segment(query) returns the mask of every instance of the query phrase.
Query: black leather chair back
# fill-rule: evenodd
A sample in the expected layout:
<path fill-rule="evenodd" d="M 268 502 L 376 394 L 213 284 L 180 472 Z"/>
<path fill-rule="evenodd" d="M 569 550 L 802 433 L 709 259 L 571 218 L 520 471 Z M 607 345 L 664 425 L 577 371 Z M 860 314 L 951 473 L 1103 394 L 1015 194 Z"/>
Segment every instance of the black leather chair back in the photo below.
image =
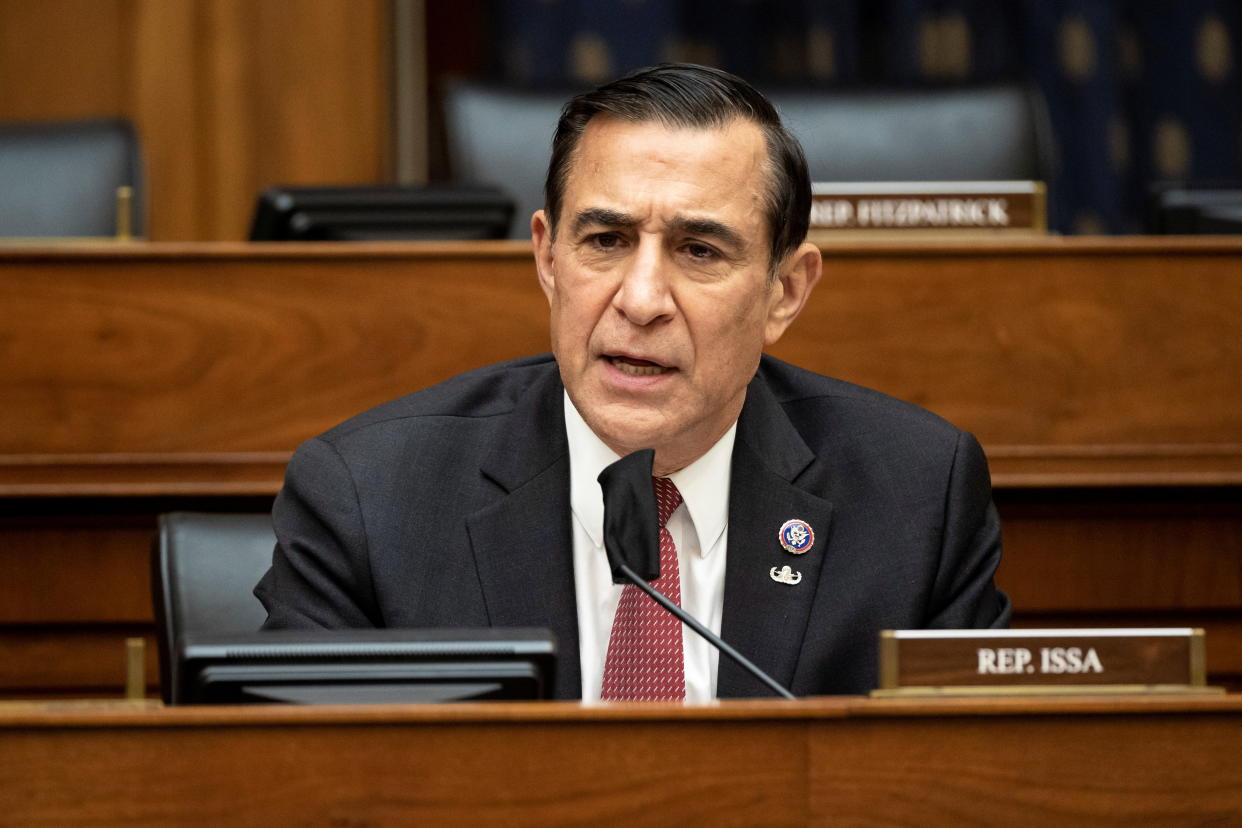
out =
<path fill-rule="evenodd" d="M 514 200 L 515 210 L 509 233 L 510 238 L 530 238 L 530 219 L 533 212 L 543 207 L 543 187 L 550 155 L 551 141 L 563 105 L 572 93 L 559 91 L 532 91 L 458 82 L 446 88 L 444 98 L 446 139 L 452 180 L 457 183 L 484 184 L 498 187 Z"/>
<path fill-rule="evenodd" d="M 77 237 L 114 236 L 117 230 L 116 191 L 122 184 L 134 188 L 132 233 L 140 236 L 143 231 L 143 188 L 141 155 L 138 137 L 130 122 L 117 119 L 50 123 L 13 123 L 0 125 L 0 237 Z"/>
<path fill-rule="evenodd" d="M 785 92 L 771 95 L 787 128 L 799 139 L 805 152 L 813 181 L 957 181 L 1046 180 L 1050 172 L 1050 136 L 1042 104 L 1033 92 L 1017 85 L 920 90 L 845 92 Z"/>
<path fill-rule="evenodd" d="M 185 633 L 224 633 L 257 631 L 266 618 L 266 611 L 251 591 L 271 564 L 275 538 L 268 514 L 214 514 L 179 512 L 160 515 L 158 533 L 152 551 L 152 588 L 158 640 L 162 693 L 166 702 L 170 699 L 175 642 Z"/>
<path fill-rule="evenodd" d="M 802 142 L 813 181 L 1049 180 L 1051 165 L 1051 133 L 1041 99 L 1025 87 L 1016 85 L 915 90 L 821 91 L 775 91 L 769 95 L 790 131 Z M 449 162 L 455 182 L 497 185 L 515 198 L 516 210 L 511 232 L 513 238 L 529 238 L 529 215 L 543 206 L 543 189 L 553 133 L 563 105 L 572 93 L 561 91 L 527 91 L 459 82 L 445 88 L 444 101 Z"/>

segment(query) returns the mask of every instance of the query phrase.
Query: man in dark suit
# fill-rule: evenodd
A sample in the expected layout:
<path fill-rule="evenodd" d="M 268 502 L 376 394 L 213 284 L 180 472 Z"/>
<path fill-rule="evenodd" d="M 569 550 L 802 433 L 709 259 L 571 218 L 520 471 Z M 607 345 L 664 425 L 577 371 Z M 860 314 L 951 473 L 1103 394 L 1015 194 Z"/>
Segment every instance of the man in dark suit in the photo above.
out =
<path fill-rule="evenodd" d="M 659 579 L 687 609 L 795 694 L 861 693 L 875 686 L 878 630 L 886 628 L 1005 626 L 1009 603 L 993 584 L 1001 543 L 985 460 L 974 438 L 915 406 L 760 355 L 797 317 L 821 274 L 820 252 L 806 241 L 811 189 L 801 151 L 766 100 L 742 80 L 717 70 L 675 64 L 641 71 L 570 101 L 556 130 L 544 208 L 531 218 L 539 281 L 550 303 L 553 354 L 480 369 L 372 410 L 303 445 L 292 460 L 273 514 L 278 542 L 272 568 L 255 590 L 269 611 L 268 627 L 538 626 L 553 629 L 562 652 L 555 695 L 564 698 L 686 698 L 768 695 L 767 689 L 691 635 L 656 630 L 640 601 L 611 583 L 602 548 L 598 471 L 621 455 L 652 448 L 661 499 L 671 490 Z M 625 664 L 658 646 L 676 674 L 655 697 L 627 688 Z"/>

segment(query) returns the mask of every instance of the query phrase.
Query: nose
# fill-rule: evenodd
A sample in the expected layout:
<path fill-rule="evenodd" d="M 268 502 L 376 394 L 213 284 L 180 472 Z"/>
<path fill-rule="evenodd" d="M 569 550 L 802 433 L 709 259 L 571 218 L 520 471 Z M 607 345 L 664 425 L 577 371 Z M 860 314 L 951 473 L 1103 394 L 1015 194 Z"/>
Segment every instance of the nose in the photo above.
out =
<path fill-rule="evenodd" d="M 645 326 L 665 318 L 671 318 L 677 309 L 670 286 L 671 267 L 660 240 L 656 238 L 640 238 L 638 248 L 628 262 L 617 290 L 613 297 L 613 306 L 632 324 Z"/>

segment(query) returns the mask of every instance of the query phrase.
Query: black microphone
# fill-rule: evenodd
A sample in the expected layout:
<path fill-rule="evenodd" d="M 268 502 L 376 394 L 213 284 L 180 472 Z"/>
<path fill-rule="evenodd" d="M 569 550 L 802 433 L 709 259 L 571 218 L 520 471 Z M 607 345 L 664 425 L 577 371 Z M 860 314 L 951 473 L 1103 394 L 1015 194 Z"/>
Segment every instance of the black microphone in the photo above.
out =
<path fill-rule="evenodd" d="M 615 584 L 633 583 L 667 611 L 781 697 L 794 700 L 795 696 L 740 653 L 648 583 L 659 576 L 659 532 L 658 509 L 651 479 L 655 450 L 648 449 L 634 452 L 606 467 L 598 477 L 603 493 L 605 550 Z"/>

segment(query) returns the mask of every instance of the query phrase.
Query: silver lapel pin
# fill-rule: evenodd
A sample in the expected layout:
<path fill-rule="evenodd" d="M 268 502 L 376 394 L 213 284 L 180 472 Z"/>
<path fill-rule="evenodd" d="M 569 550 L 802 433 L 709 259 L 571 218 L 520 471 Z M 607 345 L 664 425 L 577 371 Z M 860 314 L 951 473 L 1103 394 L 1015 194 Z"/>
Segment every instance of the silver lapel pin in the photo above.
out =
<path fill-rule="evenodd" d="M 789 565 L 785 565 L 779 570 L 775 567 L 770 568 L 770 576 L 775 582 L 791 585 L 797 585 L 802 579 L 802 573 L 793 571 Z"/>

